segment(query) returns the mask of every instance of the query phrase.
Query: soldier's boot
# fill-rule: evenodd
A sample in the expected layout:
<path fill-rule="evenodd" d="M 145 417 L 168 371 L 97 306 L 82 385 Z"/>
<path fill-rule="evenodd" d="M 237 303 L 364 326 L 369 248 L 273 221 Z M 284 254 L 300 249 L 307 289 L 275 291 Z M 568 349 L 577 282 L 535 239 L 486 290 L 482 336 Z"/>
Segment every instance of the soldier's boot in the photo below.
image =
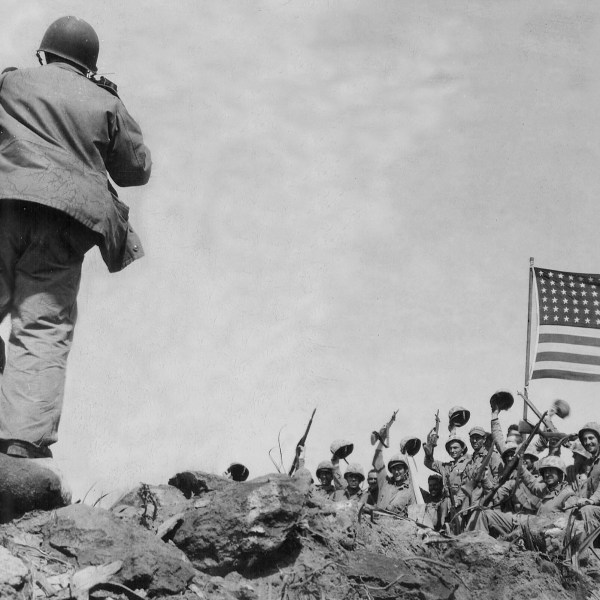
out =
<path fill-rule="evenodd" d="M 7 522 L 22 515 L 27 512 L 35 510 L 50 510 L 66 506 L 71 503 L 71 492 L 61 472 L 55 465 L 52 458 L 22 458 L 0 453 L 0 522 Z"/>

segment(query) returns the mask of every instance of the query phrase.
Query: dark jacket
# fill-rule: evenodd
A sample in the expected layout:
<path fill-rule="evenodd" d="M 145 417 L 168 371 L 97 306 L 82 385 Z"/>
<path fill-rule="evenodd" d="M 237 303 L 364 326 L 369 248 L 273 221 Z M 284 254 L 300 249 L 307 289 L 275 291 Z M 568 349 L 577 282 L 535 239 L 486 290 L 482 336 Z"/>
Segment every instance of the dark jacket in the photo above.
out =
<path fill-rule="evenodd" d="M 13 199 L 33 202 L 54 208 L 66 213 L 98 234 L 97 242 L 109 271 L 118 271 L 143 254 L 140 242 L 128 223 L 128 207 L 119 201 L 109 182 L 108 173 L 117 186 L 144 185 L 150 177 L 151 165 L 150 151 L 144 145 L 140 128 L 127 111 L 121 100 L 88 79 L 74 67 L 65 63 L 53 63 L 42 67 L 11 71 L 0 76 L 0 200 Z"/>

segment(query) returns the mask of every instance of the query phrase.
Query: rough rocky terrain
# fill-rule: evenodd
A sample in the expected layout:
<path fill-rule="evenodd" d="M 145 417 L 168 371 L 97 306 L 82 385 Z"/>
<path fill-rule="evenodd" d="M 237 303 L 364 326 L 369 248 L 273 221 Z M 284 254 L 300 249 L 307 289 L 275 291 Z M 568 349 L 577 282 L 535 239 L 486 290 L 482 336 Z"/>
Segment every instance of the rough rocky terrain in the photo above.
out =
<path fill-rule="evenodd" d="M 450 539 L 410 520 L 382 515 L 375 517 L 360 515 L 352 505 L 333 503 L 311 497 L 308 478 L 273 474 L 240 484 L 203 472 L 188 472 L 175 475 L 166 486 L 140 486 L 123 497 L 109 510 L 78 503 L 55 511 L 31 512 L 0 526 L 0 599 L 48 598 L 85 600 L 89 598 L 219 600 L 388 600 L 399 598 L 426 600 L 507 599 L 600 599 L 600 574 L 592 560 L 578 572 L 552 554 L 527 551 L 518 544 L 495 540 L 484 534 L 466 533 Z"/>

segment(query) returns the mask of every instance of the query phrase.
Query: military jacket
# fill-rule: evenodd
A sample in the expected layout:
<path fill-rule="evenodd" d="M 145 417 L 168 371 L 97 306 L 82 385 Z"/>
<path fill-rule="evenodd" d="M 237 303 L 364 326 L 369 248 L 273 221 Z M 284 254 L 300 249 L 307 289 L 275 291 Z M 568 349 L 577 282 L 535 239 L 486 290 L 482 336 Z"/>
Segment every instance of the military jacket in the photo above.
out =
<path fill-rule="evenodd" d="M 589 498 L 593 504 L 600 505 L 600 454 L 592 460 L 592 468 L 588 476 L 583 493 L 584 497 Z"/>
<path fill-rule="evenodd" d="M 575 496 L 575 493 L 567 481 L 560 482 L 555 488 L 551 489 L 544 483 L 540 481 L 525 468 L 520 468 L 519 472 L 526 486 L 541 500 L 537 515 L 544 515 L 564 510 L 568 504 L 567 501 Z"/>
<path fill-rule="evenodd" d="M 66 63 L 56 62 L 41 67 L 13 70 L 0 76 L 0 200 L 11 199 L 38 203 L 64 212 L 96 233 L 102 256 L 110 271 L 118 271 L 143 254 L 140 242 L 128 223 L 129 208 L 119 200 L 109 178 L 118 186 L 133 186 L 145 184 L 150 177 L 151 167 L 150 152 L 143 142 L 141 130 L 119 99 L 87 78 L 75 67 Z"/>
<path fill-rule="evenodd" d="M 455 461 L 444 462 L 437 460 L 433 460 L 432 456 L 425 454 L 424 465 L 428 468 L 442 475 L 445 487 L 448 483 L 448 478 L 451 482 L 458 483 L 462 482 L 463 474 L 464 471 L 471 458 L 470 454 L 466 454 L 460 457 Z"/>
<path fill-rule="evenodd" d="M 351 495 L 347 489 L 336 490 L 334 494 L 333 500 L 337 502 L 343 502 L 347 501 L 360 503 L 363 495 L 363 491 L 359 489 L 356 493 Z"/>

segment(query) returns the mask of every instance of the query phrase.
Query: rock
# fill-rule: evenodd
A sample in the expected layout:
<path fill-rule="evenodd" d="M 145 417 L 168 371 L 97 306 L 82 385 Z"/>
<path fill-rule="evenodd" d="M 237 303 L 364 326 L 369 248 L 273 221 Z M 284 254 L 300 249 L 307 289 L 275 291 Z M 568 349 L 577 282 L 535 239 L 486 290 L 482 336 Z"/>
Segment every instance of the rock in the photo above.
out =
<path fill-rule="evenodd" d="M 233 483 L 220 490 L 208 493 L 190 509 L 184 513 L 184 520 L 172 539 L 199 570 L 215 575 L 222 575 L 234 570 L 241 570 L 268 560 L 282 559 L 289 550 L 301 518 L 308 491 L 304 482 L 291 479 L 286 475 L 274 474 L 241 483 Z"/>
<path fill-rule="evenodd" d="M 114 576 L 114 580 L 134 589 L 143 588 L 151 595 L 162 594 L 176 594 L 182 592 L 193 578 L 195 571 L 182 553 L 171 545 L 163 542 L 150 532 L 140 526 L 136 526 L 121 520 L 106 510 L 79 504 L 56 510 L 55 517 L 42 526 L 46 546 L 53 549 L 74 560 L 78 567 L 97 566 L 119 560 L 123 562 L 121 570 Z"/>
<path fill-rule="evenodd" d="M 179 515 L 193 504 L 186 499 L 182 491 L 170 485 L 151 486 L 145 484 L 141 484 L 125 494 L 114 503 L 110 510 L 116 516 L 136 524 L 140 524 L 157 533 L 161 526 L 177 515 Z"/>
<path fill-rule="evenodd" d="M 18 558 L 13 555 L 5 548 L 0 545 L 0 597 L 4 600 L 15 599 L 24 600 L 31 596 L 31 581 L 29 571 L 26 565 Z"/>
<path fill-rule="evenodd" d="M 462 562 L 468 565 L 481 564 L 487 564 L 501 559 L 510 551 L 510 543 L 492 538 L 487 533 L 480 531 L 473 531 L 471 532 L 466 532 L 457 537 L 452 545 L 444 554 L 444 559 L 448 561 Z"/>
<path fill-rule="evenodd" d="M 365 597 L 369 597 L 373 600 L 395 598 L 422 600 L 426 599 L 437 600 L 449 600 L 455 598 L 455 592 L 458 587 L 458 582 L 449 576 L 448 571 L 444 572 L 443 565 L 432 565 L 424 561 L 415 563 L 406 561 L 406 559 L 388 557 L 384 555 L 359 550 L 351 555 L 344 569 L 347 576 L 356 581 L 365 590 Z"/>
<path fill-rule="evenodd" d="M 58 475 L 51 470 L 42 466 L 39 461 L 22 458 L 16 458 L 0 453 L 0 522 L 5 523 L 32 510 L 49 510 L 67 505 L 63 494 L 63 483 Z"/>

